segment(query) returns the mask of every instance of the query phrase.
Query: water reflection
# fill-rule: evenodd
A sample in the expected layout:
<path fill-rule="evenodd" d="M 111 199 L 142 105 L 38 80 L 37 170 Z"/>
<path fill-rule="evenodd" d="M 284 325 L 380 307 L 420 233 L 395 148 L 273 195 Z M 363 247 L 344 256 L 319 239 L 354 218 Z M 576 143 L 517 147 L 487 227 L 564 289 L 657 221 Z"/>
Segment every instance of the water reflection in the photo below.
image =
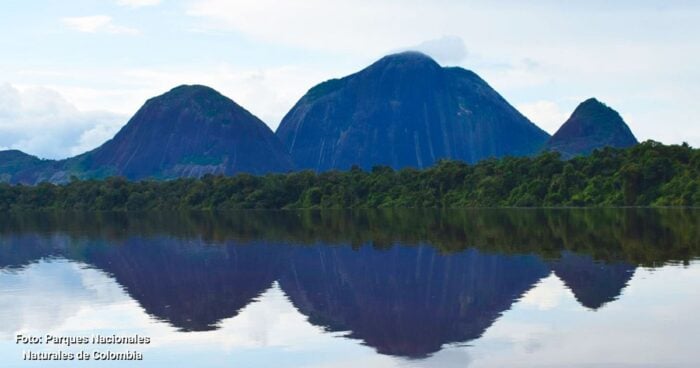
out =
<path fill-rule="evenodd" d="M 112 275 L 133 299 L 137 300 L 147 313 L 169 323 L 182 331 L 205 331 L 215 329 L 221 320 L 236 316 L 239 311 L 272 285 L 278 271 L 279 254 L 268 246 L 224 246 L 220 247 L 204 246 L 201 241 L 179 241 L 161 237 L 151 239 L 127 238 L 120 246 L 86 247 L 81 255 L 84 261 Z"/>
<path fill-rule="evenodd" d="M 110 277 L 148 314 L 182 332 L 213 331 L 238 314 L 271 289 L 279 288 L 294 308 L 316 326 L 361 342 L 381 354 L 421 359 L 441 351 L 448 344 L 475 342 L 526 293 L 554 273 L 566 285 L 580 305 L 593 310 L 603 309 L 621 295 L 638 267 L 690 262 L 699 253 L 698 212 L 689 210 L 583 210 L 552 211 L 538 210 L 492 210 L 488 211 L 246 212 L 221 214 L 32 214 L 0 218 L 0 269 L 9 274 L 32 273 L 35 263 L 43 259 L 65 259 L 74 265 L 87 265 Z M 13 322 L 8 303 L 0 303 L 0 318 Z M 27 286 L 25 292 L 47 293 Z"/>
<path fill-rule="evenodd" d="M 553 271 L 573 293 L 579 303 L 590 309 L 598 309 L 607 303 L 616 300 L 632 277 L 636 268 L 635 266 L 626 262 L 615 261 L 606 263 L 597 262 L 587 255 L 580 255 L 567 251 L 562 253 L 561 258 L 551 263 Z"/>
<path fill-rule="evenodd" d="M 548 273 L 547 265 L 534 256 L 526 256 L 485 254 L 472 250 L 449 256 L 440 255 L 434 248 L 420 246 L 416 248 L 396 247 L 381 251 L 364 248 L 354 252 L 351 248 L 318 246 L 310 249 L 294 249 L 286 268 L 280 277 L 280 284 L 298 310 L 309 317 L 309 321 L 330 331 L 350 331 L 349 337 L 359 339 L 382 354 L 416 357 L 423 357 L 439 350 L 442 344 L 469 341 L 477 338 L 520 296 Z"/>

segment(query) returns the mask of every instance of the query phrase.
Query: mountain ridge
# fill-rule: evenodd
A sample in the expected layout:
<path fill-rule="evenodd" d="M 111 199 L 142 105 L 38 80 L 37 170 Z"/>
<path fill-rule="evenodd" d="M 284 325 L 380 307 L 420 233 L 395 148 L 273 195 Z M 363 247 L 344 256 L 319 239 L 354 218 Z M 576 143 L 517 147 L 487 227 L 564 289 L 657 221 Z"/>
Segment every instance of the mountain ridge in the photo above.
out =
<path fill-rule="evenodd" d="M 276 132 L 236 102 L 209 87 L 201 85 L 182 85 L 149 99 L 114 137 L 91 151 L 62 160 L 43 160 L 16 150 L 0 151 L 0 182 L 35 184 L 40 182 L 65 183 L 73 179 L 98 179 L 120 175 L 131 180 L 200 177 L 207 174 L 232 175 L 243 172 L 255 175 L 309 169 L 320 172 L 333 169 L 347 170 L 355 166 L 368 170 L 375 166 L 426 168 L 443 159 L 459 160 L 468 163 L 507 156 L 531 156 L 543 150 L 559 151 L 565 159 L 591 153 L 594 149 L 607 146 L 627 147 L 638 142 L 618 112 L 594 98 L 582 102 L 555 134 L 551 137 L 517 110 L 475 72 L 459 67 L 444 67 L 422 52 L 408 51 L 385 56 L 363 69 L 341 78 L 329 79 L 310 88 L 285 115 Z"/>

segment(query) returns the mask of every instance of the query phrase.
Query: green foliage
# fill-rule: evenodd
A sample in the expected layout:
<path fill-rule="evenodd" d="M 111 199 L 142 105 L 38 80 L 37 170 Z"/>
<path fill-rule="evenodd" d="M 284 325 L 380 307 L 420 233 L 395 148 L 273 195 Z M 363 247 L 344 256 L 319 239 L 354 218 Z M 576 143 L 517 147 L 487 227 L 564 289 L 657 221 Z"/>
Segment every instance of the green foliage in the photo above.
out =
<path fill-rule="evenodd" d="M 200 179 L 129 182 L 122 178 L 82 181 L 74 178 L 66 185 L 12 186 L 0 183 L 0 210 L 54 209 L 135 211 L 141 210 L 210 209 L 378 208 L 549 207 L 623 206 L 700 206 L 700 151 L 686 145 L 668 146 L 649 141 L 627 149 L 606 149 L 594 151 L 590 156 L 563 161 L 557 153 L 544 153 L 536 157 L 491 159 L 472 165 L 454 161 L 441 161 L 426 170 L 405 169 L 397 171 L 388 167 L 378 166 L 367 172 L 355 167 L 346 172 L 331 171 L 318 174 L 309 171 L 261 176 L 242 174 L 231 177 L 208 175 Z"/>

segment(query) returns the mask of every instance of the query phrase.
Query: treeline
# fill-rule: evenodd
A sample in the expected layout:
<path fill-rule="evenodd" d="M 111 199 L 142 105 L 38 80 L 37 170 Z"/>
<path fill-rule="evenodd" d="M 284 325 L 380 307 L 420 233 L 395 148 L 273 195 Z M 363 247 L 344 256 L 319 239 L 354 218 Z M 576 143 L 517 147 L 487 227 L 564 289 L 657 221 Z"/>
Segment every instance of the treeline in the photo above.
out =
<path fill-rule="evenodd" d="M 375 167 L 369 172 L 356 168 L 344 172 L 332 171 L 317 174 L 309 171 L 261 176 L 242 174 L 231 177 L 207 175 L 200 179 L 130 182 L 123 178 L 115 177 L 102 180 L 74 180 L 64 186 L 45 183 L 34 186 L 0 184 L 0 210 L 85 210 L 132 211 L 188 209 L 201 210 L 327 208 L 416 208 L 614 206 L 700 206 L 700 151 L 685 144 L 667 146 L 651 140 L 628 149 L 601 149 L 588 156 L 563 161 L 558 153 L 547 152 L 535 157 L 513 157 L 486 160 L 472 166 L 458 161 L 443 161 L 425 170 L 408 169 L 394 170 L 388 167 Z"/>
<path fill-rule="evenodd" d="M 564 251 L 588 255 L 597 260 L 611 262 L 622 261 L 637 265 L 657 266 L 672 262 L 688 262 L 700 256 L 700 211 L 695 209 L 645 208 L 598 208 L 594 209 L 421 209 L 246 211 L 67 212 L 63 211 L 19 212 L 0 217 L 0 268 L 9 264 L 25 265 L 38 258 L 71 254 L 70 259 L 80 259 L 80 254 L 102 244 L 124 244 L 133 238 L 185 240 L 186 244 L 201 243 L 216 248 L 221 246 L 258 244 L 311 246 L 320 245 L 349 245 L 355 248 L 370 246 L 380 249 L 387 249 L 397 245 L 430 245 L 445 253 L 461 252 L 468 249 L 505 254 L 536 254 L 546 259 L 558 259 Z M 37 236 L 51 237 L 52 241 L 37 241 Z"/>

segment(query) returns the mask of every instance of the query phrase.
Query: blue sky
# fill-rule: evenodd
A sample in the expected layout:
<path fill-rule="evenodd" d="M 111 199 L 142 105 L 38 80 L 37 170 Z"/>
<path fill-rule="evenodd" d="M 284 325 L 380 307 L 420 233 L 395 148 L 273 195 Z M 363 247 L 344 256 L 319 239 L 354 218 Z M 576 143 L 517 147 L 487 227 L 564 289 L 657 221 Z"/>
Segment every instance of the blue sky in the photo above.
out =
<path fill-rule="evenodd" d="M 241 104 L 275 129 L 285 112 L 315 83 L 355 72 L 385 54 L 406 49 L 418 49 L 428 53 L 445 65 L 459 65 L 478 73 L 534 122 L 553 134 L 580 101 L 595 96 L 620 112 L 638 138 L 700 146 L 700 106 L 697 102 L 700 90 L 700 2 L 676 0 L 563 1 L 545 0 L 522 1 L 408 0 L 79 0 L 67 2 L 10 0 L 2 3 L 0 45 L 0 148 L 17 148 L 41 157 L 62 158 L 93 148 L 111 137 L 146 100 L 184 82 L 210 85 Z"/>

